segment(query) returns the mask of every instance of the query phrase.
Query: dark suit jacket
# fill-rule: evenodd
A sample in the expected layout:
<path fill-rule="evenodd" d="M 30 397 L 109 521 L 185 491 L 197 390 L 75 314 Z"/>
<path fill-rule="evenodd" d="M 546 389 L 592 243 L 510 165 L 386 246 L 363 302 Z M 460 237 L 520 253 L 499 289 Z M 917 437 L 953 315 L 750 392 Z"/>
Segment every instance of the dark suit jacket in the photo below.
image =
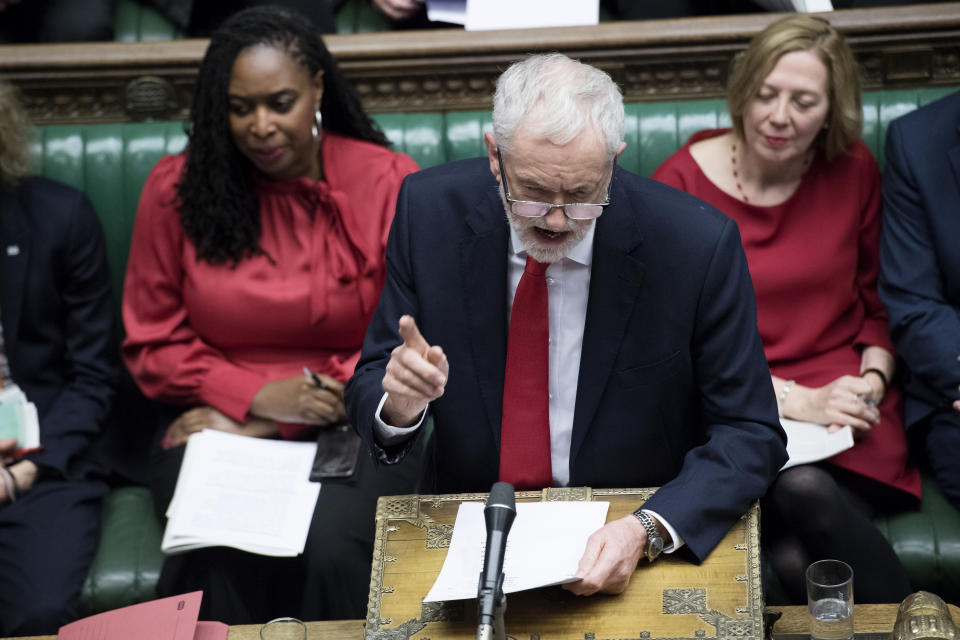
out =
<path fill-rule="evenodd" d="M 885 155 L 883 229 L 881 236 L 879 294 L 888 311 L 892 338 L 897 351 L 907 365 L 905 413 L 908 426 L 912 425 L 938 409 L 950 409 L 952 401 L 959 398 L 960 372 L 960 203 L 960 91 L 893 121 L 888 130 Z"/>
<path fill-rule="evenodd" d="M 749 505 L 763 494 L 785 459 L 784 443 L 768 369 L 756 327 L 754 296 L 736 224 L 705 203 L 676 190 L 617 168 L 612 186 L 611 203 L 597 223 L 570 455 L 570 484 L 600 487 L 662 487 L 647 504 L 674 526 L 696 556 L 703 559 Z M 451 364 L 445 395 L 429 406 L 434 419 L 434 460 L 437 489 L 444 491 L 486 491 L 497 479 L 507 331 L 507 259 L 509 228 L 486 158 L 452 163 L 409 176 L 403 186 L 388 244 L 386 285 L 366 337 L 359 365 L 345 392 L 350 418 L 382 461 L 397 457 L 375 445 L 372 429 L 385 366 L 398 340 L 397 322 L 402 313 L 412 314 L 427 342 L 442 346 Z"/>
<path fill-rule="evenodd" d="M 41 466 L 68 477 L 99 431 L 111 404 L 116 373 L 111 290 L 103 234 L 97 217 L 84 193 L 47 179 L 35 177 L 22 180 L 16 187 L 0 187 L 0 310 L 5 348 L 14 381 L 38 408 L 42 451 L 28 456 Z"/>

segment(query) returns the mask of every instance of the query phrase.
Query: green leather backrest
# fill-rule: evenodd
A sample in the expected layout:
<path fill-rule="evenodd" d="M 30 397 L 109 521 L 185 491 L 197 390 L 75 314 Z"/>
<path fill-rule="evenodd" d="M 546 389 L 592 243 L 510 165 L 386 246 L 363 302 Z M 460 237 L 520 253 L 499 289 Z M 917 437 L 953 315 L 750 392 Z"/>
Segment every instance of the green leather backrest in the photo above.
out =
<path fill-rule="evenodd" d="M 390 20 L 373 8 L 368 0 L 348 0 L 340 6 L 336 16 L 337 32 L 341 34 L 366 33 L 391 30 Z"/>
<path fill-rule="evenodd" d="M 141 189 L 151 169 L 164 154 L 179 153 L 187 142 L 182 122 L 159 122 L 153 123 L 87 125 L 52 125 L 37 128 L 34 153 L 36 173 L 68 184 L 87 192 L 103 224 L 116 301 L 121 291 L 131 236 Z"/>
<path fill-rule="evenodd" d="M 620 162 L 621 166 L 647 177 L 695 132 L 707 128 L 730 126 L 730 120 L 723 99 L 633 103 L 626 105 L 626 148 Z M 377 114 L 374 118 L 397 149 L 408 153 L 424 168 L 449 161 L 485 154 L 482 138 L 483 133 L 491 130 L 490 111 L 458 111 L 444 113 L 405 113 Z M 883 168 L 883 148 L 887 125 L 897 117 L 957 90 L 957 86 L 868 92 L 863 95 L 864 139 Z"/>
<path fill-rule="evenodd" d="M 174 26 L 169 20 L 158 11 L 152 7 L 135 0 L 118 0 L 116 4 L 114 24 L 115 30 L 114 41 L 123 42 L 134 42 L 167 41 L 184 37 L 181 31 Z"/>
<path fill-rule="evenodd" d="M 116 292 L 120 292 L 139 194 L 147 174 L 162 155 L 182 151 L 186 141 L 182 122 L 157 122 L 101 125 L 60 125 L 39 127 L 35 145 L 38 173 L 82 189 L 89 195 L 104 224 Z M 624 168 L 648 176 L 697 130 L 730 125 L 723 100 L 697 100 L 637 103 L 626 106 L 626 148 L 620 163 Z M 424 168 L 450 161 L 484 155 L 483 133 L 491 130 L 490 111 L 460 111 L 443 113 L 405 113 L 377 114 L 374 118 L 398 150 L 408 153 Z M 864 138 L 882 167 L 886 127 L 892 119 L 951 92 L 953 88 L 867 92 L 864 97 Z"/>

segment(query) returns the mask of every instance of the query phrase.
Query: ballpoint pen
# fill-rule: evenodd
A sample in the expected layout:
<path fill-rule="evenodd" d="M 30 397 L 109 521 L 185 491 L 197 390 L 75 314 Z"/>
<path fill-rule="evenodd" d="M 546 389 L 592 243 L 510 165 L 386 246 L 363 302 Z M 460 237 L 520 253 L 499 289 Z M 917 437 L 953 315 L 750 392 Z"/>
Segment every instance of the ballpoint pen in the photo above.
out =
<path fill-rule="evenodd" d="M 308 367 L 304 366 L 303 371 L 306 376 L 312 380 L 312 381 L 319 389 L 327 391 L 334 391 L 327 385 L 326 385 L 318 375 L 310 370 Z"/>

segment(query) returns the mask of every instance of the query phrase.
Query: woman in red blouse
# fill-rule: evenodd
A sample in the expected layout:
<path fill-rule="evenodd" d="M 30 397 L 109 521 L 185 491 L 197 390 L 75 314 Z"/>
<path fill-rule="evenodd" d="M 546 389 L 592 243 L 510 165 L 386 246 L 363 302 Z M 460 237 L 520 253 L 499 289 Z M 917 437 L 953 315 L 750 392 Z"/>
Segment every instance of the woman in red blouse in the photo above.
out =
<path fill-rule="evenodd" d="M 803 571 L 810 562 L 832 556 L 849 562 L 856 573 L 858 602 L 898 602 L 911 592 L 909 581 L 893 550 L 870 520 L 878 510 L 920 498 L 920 475 L 909 467 L 899 391 L 889 386 L 895 369 L 886 316 L 877 294 L 880 177 L 876 164 L 861 138 L 861 102 L 855 62 L 844 38 L 823 19 L 797 14 L 773 23 L 753 39 L 731 75 L 727 94 L 733 129 L 701 131 L 660 167 L 652 177 L 704 199 L 734 219 L 740 228 L 758 303 L 758 323 L 782 417 L 819 424 L 832 431 L 849 424 L 854 430 L 855 446 L 821 463 L 793 467 L 781 473 L 765 497 L 763 539 L 772 567 L 795 604 L 805 603 Z"/>
<path fill-rule="evenodd" d="M 151 172 L 141 196 L 125 283 L 123 313 L 127 335 L 122 354 L 139 387 L 150 397 L 171 405 L 152 454 L 155 498 L 162 514 L 172 494 L 186 441 L 196 430 L 212 428 L 255 437 L 310 438 L 322 427 L 344 421 L 343 385 L 352 373 L 385 277 L 384 249 L 401 180 L 418 168 L 408 156 L 392 152 L 386 139 L 366 115 L 320 39 L 300 15 L 274 7 L 258 7 L 238 13 L 215 33 L 200 67 L 192 109 L 189 146 L 183 155 L 164 157 Z M 298 615 L 304 619 L 359 618 L 365 616 L 376 499 L 381 494 L 413 491 L 417 461 L 401 469 L 377 468 L 362 454 L 352 479 L 324 481 L 304 555 L 292 560 L 269 558 L 218 547 L 167 558 L 160 580 L 161 596 L 204 588 L 204 616 L 232 624 L 261 622 L 280 615 Z M 304 366 L 317 373 L 322 385 L 307 380 Z"/>

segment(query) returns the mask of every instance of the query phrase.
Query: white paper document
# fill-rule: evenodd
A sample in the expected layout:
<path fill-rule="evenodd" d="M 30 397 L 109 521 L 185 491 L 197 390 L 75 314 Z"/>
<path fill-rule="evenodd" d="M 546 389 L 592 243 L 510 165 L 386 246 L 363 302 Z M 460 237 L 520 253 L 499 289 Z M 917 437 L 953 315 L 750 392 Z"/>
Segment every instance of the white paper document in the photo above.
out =
<path fill-rule="evenodd" d="M 426 0 L 427 8 L 427 16 L 430 21 L 439 22 L 444 22 L 464 25 L 466 20 L 466 8 L 467 0 Z"/>
<path fill-rule="evenodd" d="M 831 0 L 793 0 L 793 4 L 798 12 L 829 12 L 834 10 Z"/>
<path fill-rule="evenodd" d="M 294 442 L 247 437 L 214 430 L 204 430 L 189 437 L 174 494 L 167 511 L 168 521 L 162 541 L 162 550 L 169 554 L 210 546 L 227 546 L 269 556 L 294 556 L 302 554 L 321 485 L 308 479 L 317 446 L 315 442 Z"/>
<path fill-rule="evenodd" d="M 537 502 L 516 504 L 517 514 L 508 536 L 504 565 L 504 592 L 509 593 L 574 581 L 578 564 L 590 535 L 605 524 L 609 502 Z M 437 579 L 423 602 L 430 602 L 476 598 L 485 550 L 486 532 L 482 503 L 466 502 L 460 505 L 446 558 Z"/>
<path fill-rule="evenodd" d="M 846 426 L 834 433 L 828 433 L 827 427 L 817 424 L 797 421 L 781 418 L 781 423 L 787 435 L 787 446 L 788 460 L 781 469 L 782 470 L 801 464 L 810 463 L 828 458 L 840 452 L 853 447 L 854 443 L 851 426 Z"/>
<path fill-rule="evenodd" d="M 469 30 L 481 30 L 596 25 L 599 21 L 599 0 L 578 0 L 574 2 L 559 2 L 555 0 L 467 0 L 466 5 L 465 28 Z"/>
<path fill-rule="evenodd" d="M 17 440 L 16 449 L 11 453 L 16 457 L 41 447 L 37 407 L 28 400 L 24 392 L 15 384 L 10 384 L 0 390 L 0 438 L 13 438 Z"/>

